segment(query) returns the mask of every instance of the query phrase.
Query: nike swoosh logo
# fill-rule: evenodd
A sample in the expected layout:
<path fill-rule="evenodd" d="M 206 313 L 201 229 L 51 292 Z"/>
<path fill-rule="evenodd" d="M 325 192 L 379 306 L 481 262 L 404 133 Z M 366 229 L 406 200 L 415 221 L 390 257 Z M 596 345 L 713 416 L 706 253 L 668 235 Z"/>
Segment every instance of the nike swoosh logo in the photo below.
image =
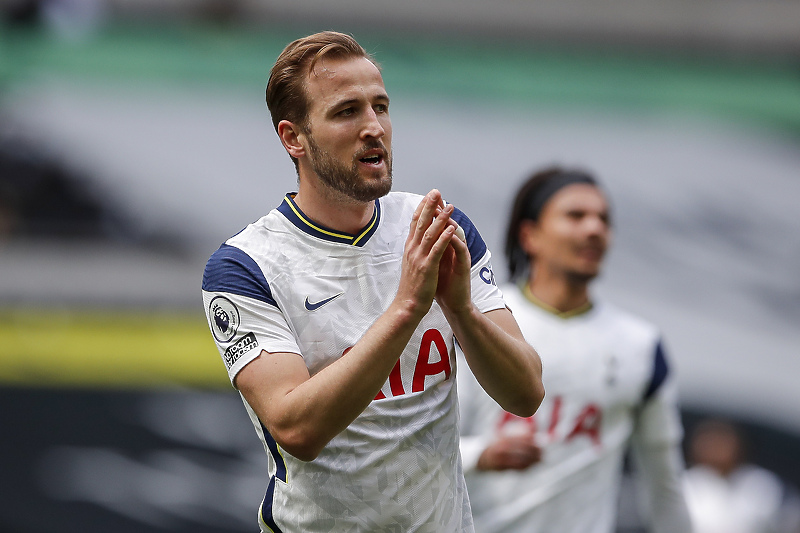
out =
<path fill-rule="evenodd" d="M 344 293 L 340 293 L 333 296 L 314 303 L 310 302 L 308 297 L 306 298 L 304 303 L 305 307 L 308 311 L 313 311 L 321 307 L 342 295 Z"/>

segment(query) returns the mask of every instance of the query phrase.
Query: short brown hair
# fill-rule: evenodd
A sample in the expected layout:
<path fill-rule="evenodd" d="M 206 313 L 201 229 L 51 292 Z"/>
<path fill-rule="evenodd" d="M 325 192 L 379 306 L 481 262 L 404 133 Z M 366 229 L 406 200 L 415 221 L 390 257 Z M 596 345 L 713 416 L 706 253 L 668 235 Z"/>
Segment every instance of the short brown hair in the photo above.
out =
<path fill-rule="evenodd" d="M 319 60 L 325 56 L 348 57 L 365 57 L 379 67 L 370 54 L 349 35 L 332 31 L 325 31 L 296 40 L 285 47 L 271 70 L 266 90 L 266 101 L 276 132 L 280 120 L 289 120 L 305 130 L 307 126 L 308 102 L 305 89 L 305 77 Z"/>

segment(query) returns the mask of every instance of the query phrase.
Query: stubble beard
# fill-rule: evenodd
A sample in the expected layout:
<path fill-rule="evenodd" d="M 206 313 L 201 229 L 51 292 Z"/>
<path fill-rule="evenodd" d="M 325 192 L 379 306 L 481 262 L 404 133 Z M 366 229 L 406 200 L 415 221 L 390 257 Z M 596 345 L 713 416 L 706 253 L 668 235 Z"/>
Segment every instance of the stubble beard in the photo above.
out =
<path fill-rule="evenodd" d="M 373 178 L 362 178 L 359 172 L 357 155 L 350 167 L 333 158 L 329 153 L 323 150 L 314 142 L 313 138 L 309 135 L 309 142 L 310 162 L 313 170 L 330 192 L 336 196 L 358 202 L 368 202 L 384 196 L 391 191 L 392 183 L 392 162 L 391 155 L 387 150 L 385 160 L 387 171 L 384 176 Z M 385 148 L 381 142 L 376 140 L 367 143 L 363 149 L 364 151 L 376 148 Z"/>

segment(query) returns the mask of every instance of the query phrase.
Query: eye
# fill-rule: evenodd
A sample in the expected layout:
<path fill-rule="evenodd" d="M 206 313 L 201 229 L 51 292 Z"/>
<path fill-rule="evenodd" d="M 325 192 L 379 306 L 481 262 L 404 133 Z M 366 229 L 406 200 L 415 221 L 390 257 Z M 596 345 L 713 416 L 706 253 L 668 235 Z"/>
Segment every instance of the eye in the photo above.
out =
<path fill-rule="evenodd" d="M 377 113 L 387 113 L 388 111 L 388 104 L 377 104 L 373 107 Z"/>
<path fill-rule="evenodd" d="M 338 112 L 337 115 L 342 116 L 352 116 L 355 112 L 355 108 L 353 107 L 348 107 Z"/>

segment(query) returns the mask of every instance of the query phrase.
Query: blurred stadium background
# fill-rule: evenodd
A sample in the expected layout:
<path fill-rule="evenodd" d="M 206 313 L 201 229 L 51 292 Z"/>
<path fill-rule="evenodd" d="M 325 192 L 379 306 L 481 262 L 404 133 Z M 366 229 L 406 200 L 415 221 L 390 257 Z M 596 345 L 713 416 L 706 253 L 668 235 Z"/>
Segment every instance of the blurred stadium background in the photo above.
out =
<path fill-rule="evenodd" d="M 396 188 L 422 193 L 435 186 L 472 217 L 495 252 L 495 271 L 503 273 L 502 232 L 513 190 L 533 169 L 555 163 L 594 170 L 611 191 L 617 224 L 616 244 L 597 292 L 661 325 L 679 378 L 687 429 L 704 416 L 725 416 L 747 430 L 753 460 L 800 486 L 800 213 L 800 3 L 792 0 L 546 0 L 269 1 L 241 0 L 0 0 L 0 422 L 0 532 L 230 532 L 255 530 L 255 511 L 265 486 L 266 460 L 211 341 L 200 305 L 200 281 L 205 260 L 224 239 L 277 204 L 295 185 L 294 169 L 277 142 L 262 97 L 268 69 L 286 42 L 316 30 L 335 29 L 352 33 L 381 61 L 393 104 Z M 635 515 L 624 502 L 620 533 L 642 531 Z"/>

